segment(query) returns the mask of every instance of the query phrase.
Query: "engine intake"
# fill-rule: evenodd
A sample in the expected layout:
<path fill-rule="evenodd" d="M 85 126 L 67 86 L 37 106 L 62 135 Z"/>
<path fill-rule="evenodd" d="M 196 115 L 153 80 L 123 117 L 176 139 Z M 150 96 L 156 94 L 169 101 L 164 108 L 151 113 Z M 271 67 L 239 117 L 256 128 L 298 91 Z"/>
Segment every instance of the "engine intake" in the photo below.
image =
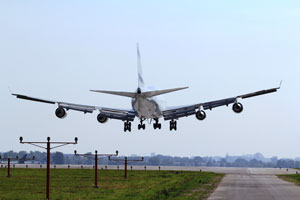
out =
<path fill-rule="evenodd" d="M 99 123 L 106 123 L 108 120 L 108 118 L 104 116 L 104 115 L 100 113 L 99 115 L 98 113 L 97 119 Z"/>
<path fill-rule="evenodd" d="M 196 112 L 196 118 L 199 120 L 204 120 L 206 117 L 206 113 L 202 110 L 200 110 Z"/>
<path fill-rule="evenodd" d="M 55 113 L 58 118 L 62 119 L 66 117 L 67 115 L 67 113 L 64 108 L 63 108 L 60 107 L 56 109 Z"/>
<path fill-rule="evenodd" d="M 243 110 L 243 105 L 240 103 L 234 103 L 232 109 L 235 113 L 241 113 Z"/>

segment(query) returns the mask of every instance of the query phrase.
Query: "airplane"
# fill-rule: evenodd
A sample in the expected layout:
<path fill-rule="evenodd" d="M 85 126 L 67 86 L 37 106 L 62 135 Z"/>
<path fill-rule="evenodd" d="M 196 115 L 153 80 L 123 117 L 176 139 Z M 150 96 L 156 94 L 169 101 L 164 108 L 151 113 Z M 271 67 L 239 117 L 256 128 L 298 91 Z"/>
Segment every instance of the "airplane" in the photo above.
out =
<path fill-rule="evenodd" d="M 45 103 L 52 104 L 57 104 L 58 107 L 55 112 L 56 116 L 61 119 L 65 118 L 67 115 L 66 111 L 71 110 L 79 111 L 85 113 L 93 113 L 93 111 L 98 110 L 99 112 L 97 119 L 99 123 L 106 123 L 110 119 L 120 120 L 124 122 L 124 132 L 131 132 L 131 122 L 137 117 L 139 120 L 138 129 L 145 129 L 144 121 L 149 119 L 150 123 L 154 120 L 153 127 L 155 129 L 161 129 L 161 123 L 159 123 L 159 119 L 170 120 L 170 125 L 168 129 L 176 131 L 177 129 L 177 119 L 193 115 L 199 120 L 203 120 L 206 118 L 206 114 L 204 110 L 211 110 L 217 107 L 233 104 L 232 109 L 235 113 L 241 113 L 243 110 L 243 105 L 238 100 L 275 92 L 281 87 L 281 81 L 279 87 L 259 91 L 219 100 L 193 104 L 186 106 L 180 106 L 167 108 L 163 108 L 156 99 L 157 96 L 189 88 L 185 87 L 161 90 L 150 90 L 145 87 L 144 80 L 142 74 L 141 58 L 139 48 L 137 44 L 137 56 L 138 78 L 138 87 L 135 92 L 112 91 L 100 90 L 89 90 L 93 92 L 115 95 L 131 98 L 132 109 L 119 109 L 95 106 L 77 104 L 64 102 L 41 99 L 20 94 L 11 94 L 21 99 Z"/>

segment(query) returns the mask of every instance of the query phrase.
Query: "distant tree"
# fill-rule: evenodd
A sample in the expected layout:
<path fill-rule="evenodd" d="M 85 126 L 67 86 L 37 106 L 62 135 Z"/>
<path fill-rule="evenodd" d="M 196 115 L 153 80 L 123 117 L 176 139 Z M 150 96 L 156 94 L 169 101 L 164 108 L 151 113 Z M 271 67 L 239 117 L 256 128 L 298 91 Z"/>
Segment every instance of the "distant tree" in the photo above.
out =
<path fill-rule="evenodd" d="M 238 158 L 238 160 L 237 158 L 233 164 L 234 167 L 245 167 L 249 166 L 249 162 L 246 160 L 242 158 Z"/>
<path fill-rule="evenodd" d="M 160 159 L 157 157 L 151 157 L 151 159 L 150 157 L 148 161 L 149 165 L 158 166 L 160 163 Z"/>
<path fill-rule="evenodd" d="M 278 161 L 278 157 L 276 156 L 274 156 L 270 159 L 272 163 L 276 163 Z"/>
<path fill-rule="evenodd" d="M 64 154 L 60 152 L 55 152 L 52 159 L 53 159 L 54 164 L 64 164 L 65 163 Z"/>

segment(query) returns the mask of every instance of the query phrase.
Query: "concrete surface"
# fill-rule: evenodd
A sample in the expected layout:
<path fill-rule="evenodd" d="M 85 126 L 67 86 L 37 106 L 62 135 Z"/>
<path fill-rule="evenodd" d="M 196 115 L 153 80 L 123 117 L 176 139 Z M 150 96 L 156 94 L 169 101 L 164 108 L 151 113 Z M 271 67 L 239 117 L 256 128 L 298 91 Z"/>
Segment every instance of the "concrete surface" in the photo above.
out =
<path fill-rule="evenodd" d="M 251 169 L 242 173 L 234 173 L 226 174 L 225 176 L 217 188 L 210 196 L 207 200 L 300 200 L 300 187 L 292 183 L 287 182 L 283 180 L 272 174 L 274 173 L 279 174 L 284 174 L 284 172 L 290 173 L 296 170 L 289 170 L 289 172 L 283 169 L 282 173 L 276 173 L 276 170 L 261 169 Z"/>

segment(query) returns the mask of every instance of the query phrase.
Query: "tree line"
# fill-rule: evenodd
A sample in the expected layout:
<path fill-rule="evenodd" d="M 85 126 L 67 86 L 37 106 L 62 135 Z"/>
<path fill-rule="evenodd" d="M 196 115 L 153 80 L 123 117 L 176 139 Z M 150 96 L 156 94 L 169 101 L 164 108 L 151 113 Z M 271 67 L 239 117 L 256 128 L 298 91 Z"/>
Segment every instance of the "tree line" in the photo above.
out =
<path fill-rule="evenodd" d="M 240 156 L 230 157 L 229 156 L 223 157 L 199 157 L 201 156 L 189 157 L 166 156 L 162 155 L 146 156 L 144 158 L 144 162 L 135 163 L 135 165 L 165 166 L 197 166 L 220 167 L 242 167 L 275 168 L 273 167 L 282 168 L 300 168 L 300 161 L 292 159 L 277 159 L 277 157 L 273 157 L 267 160 L 260 154 L 260 157 L 256 157 L 252 158 Z M 93 159 L 88 159 L 84 157 L 78 156 L 71 154 L 64 154 L 61 152 L 55 152 L 51 154 L 51 159 L 50 157 L 51 164 L 64 164 L 87 165 L 91 165 L 94 163 Z M 13 157 L 17 156 L 21 157 L 27 154 L 27 158 L 35 157 L 35 161 L 29 161 L 26 163 L 33 163 L 46 164 L 46 152 L 32 151 L 29 152 L 23 151 L 18 152 L 10 151 L 9 152 L 1 153 L 2 158 Z M 110 162 L 107 157 L 103 159 L 99 160 L 99 164 L 104 165 L 113 165 L 120 164 L 122 163 Z"/>

